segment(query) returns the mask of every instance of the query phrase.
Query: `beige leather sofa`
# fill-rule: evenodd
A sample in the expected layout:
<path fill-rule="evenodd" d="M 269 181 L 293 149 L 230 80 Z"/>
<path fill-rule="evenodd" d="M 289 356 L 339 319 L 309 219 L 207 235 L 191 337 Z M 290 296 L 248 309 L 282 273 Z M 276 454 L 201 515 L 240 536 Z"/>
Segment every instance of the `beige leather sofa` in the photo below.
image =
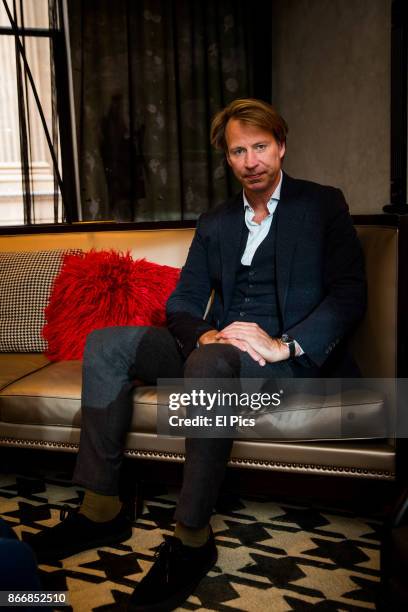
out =
<path fill-rule="evenodd" d="M 35 448 L 76 452 L 78 448 L 81 419 L 80 409 L 81 363 L 76 361 L 50 363 L 42 354 L 21 354 L 1 353 L 0 358 L 0 446 Z M 403 272 L 406 224 L 394 216 L 381 215 L 368 217 L 360 216 L 354 220 L 365 252 L 368 281 L 368 311 L 353 340 L 353 351 L 365 377 L 392 378 L 403 373 L 402 356 L 405 328 L 402 324 L 407 304 L 406 294 L 407 280 Z M 253 440 L 235 440 L 230 462 L 232 466 L 289 472 L 327 473 L 338 475 L 393 480 L 396 474 L 396 439 L 388 438 L 339 441 Z M 136 230 L 128 226 L 82 224 L 74 226 L 74 231 L 62 231 L 49 228 L 48 232 L 17 234 L 5 229 L 0 236 L 0 251 L 37 250 L 60 248 L 112 248 L 131 251 L 134 257 L 143 257 L 158 263 L 179 266 L 183 264 L 193 233 L 193 228 Z M 184 457 L 184 442 L 181 438 L 157 436 L 156 431 L 156 394 L 154 388 L 142 388 L 135 392 L 132 426 L 126 441 L 126 455 L 136 458 L 149 458 L 164 461 L 182 461 Z M 404 328 L 402 336 L 396 332 L 399 324 Z"/>

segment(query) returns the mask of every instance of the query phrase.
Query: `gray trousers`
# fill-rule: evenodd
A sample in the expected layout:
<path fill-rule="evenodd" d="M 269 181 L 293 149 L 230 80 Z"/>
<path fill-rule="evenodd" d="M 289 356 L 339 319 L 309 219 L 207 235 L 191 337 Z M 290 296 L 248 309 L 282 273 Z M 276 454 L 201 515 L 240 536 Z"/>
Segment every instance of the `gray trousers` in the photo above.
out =
<path fill-rule="evenodd" d="M 75 482 L 89 489 L 108 495 L 118 494 L 119 473 L 122 460 L 125 437 L 130 427 L 132 412 L 132 393 L 136 384 L 155 385 L 158 378 L 264 378 L 304 376 L 303 368 L 289 360 L 261 367 L 245 353 L 228 344 L 210 344 L 193 351 L 184 363 L 173 337 L 166 328 L 140 327 L 111 327 L 92 332 L 88 337 L 83 360 L 82 417 L 80 446 L 74 476 Z M 190 527 L 202 527 L 209 521 L 225 472 L 233 441 L 225 438 L 188 438 L 186 442 L 186 455 L 182 488 L 175 515 L 175 519 Z M 307 376 L 314 376 L 309 369 Z"/>

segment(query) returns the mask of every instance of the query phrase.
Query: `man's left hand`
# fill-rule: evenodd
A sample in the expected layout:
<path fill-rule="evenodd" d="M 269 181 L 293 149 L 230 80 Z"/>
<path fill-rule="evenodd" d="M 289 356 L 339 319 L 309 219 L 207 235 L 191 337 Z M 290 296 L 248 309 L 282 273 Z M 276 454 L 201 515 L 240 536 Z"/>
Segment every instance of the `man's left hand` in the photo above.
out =
<path fill-rule="evenodd" d="M 229 325 L 219 332 L 215 337 L 220 340 L 222 339 L 229 340 L 234 339 L 246 342 L 250 346 L 265 359 L 265 361 L 271 363 L 289 359 L 289 348 L 279 339 L 270 337 L 258 324 L 249 322 L 241 322 L 237 321 Z"/>

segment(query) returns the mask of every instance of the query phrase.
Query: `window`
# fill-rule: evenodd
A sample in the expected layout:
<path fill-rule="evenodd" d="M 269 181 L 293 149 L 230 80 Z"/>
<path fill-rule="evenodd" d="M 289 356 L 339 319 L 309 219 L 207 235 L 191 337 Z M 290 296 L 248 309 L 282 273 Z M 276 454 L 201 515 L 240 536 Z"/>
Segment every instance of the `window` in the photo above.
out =
<path fill-rule="evenodd" d="M 60 120 L 63 113 L 70 126 L 66 89 L 65 43 L 62 25 L 62 4 L 56 0 L 0 0 L 0 225 L 15 225 L 39 223 L 58 223 L 73 217 L 72 213 L 66 210 L 64 189 L 62 179 L 73 164 L 63 158 L 66 149 L 68 159 L 72 157 L 72 143 L 61 133 Z"/>

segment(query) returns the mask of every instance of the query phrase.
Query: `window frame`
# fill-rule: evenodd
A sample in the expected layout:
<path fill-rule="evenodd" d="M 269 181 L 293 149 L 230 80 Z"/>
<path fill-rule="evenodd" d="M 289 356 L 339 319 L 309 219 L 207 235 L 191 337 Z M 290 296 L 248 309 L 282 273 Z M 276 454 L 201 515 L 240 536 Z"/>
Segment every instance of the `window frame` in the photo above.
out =
<path fill-rule="evenodd" d="M 21 60 L 21 46 L 15 40 L 25 37 L 49 39 L 53 51 L 59 140 L 59 145 L 61 156 L 61 178 L 62 186 L 61 193 L 63 222 L 50 224 L 28 222 L 20 225 L 0 225 L 0 234 L 17 233 L 32 233 L 33 228 L 40 227 L 57 227 L 61 226 L 66 227 L 80 220 L 79 179 L 77 164 L 77 150 L 76 137 L 74 129 L 75 121 L 73 106 L 72 75 L 71 70 L 69 49 L 69 31 L 67 25 L 67 5 L 66 0 L 56 0 L 56 8 L 61 28 L 27 27 L 22 27 L 15 24 L 8 26 L 0 26 L 0 36 L 12 36 L 16 43 L 16 62 Z M 19 107 L 18 117 L 20 125 L 21 119 L 20 108 Z M 12 232 L 2 231 L 9 228 Z M 24 183 L 24 175 L 21 179 Z M 25 194 L 23 189 L 23 199 Z"/>

